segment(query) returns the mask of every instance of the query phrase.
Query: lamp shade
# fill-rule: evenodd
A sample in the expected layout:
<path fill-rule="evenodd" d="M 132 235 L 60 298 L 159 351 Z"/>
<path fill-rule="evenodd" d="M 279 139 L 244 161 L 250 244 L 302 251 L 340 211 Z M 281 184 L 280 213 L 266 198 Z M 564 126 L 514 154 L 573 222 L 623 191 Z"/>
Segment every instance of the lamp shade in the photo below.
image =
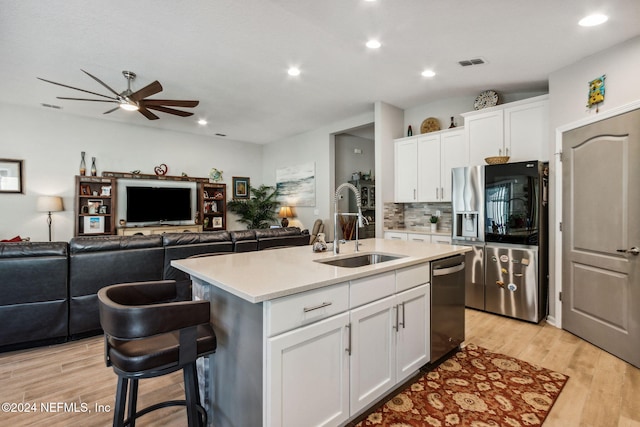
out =
<path fill-rule="evenodd" d="M 288 206 L 284 206 L 280 208 L 278 215 L 278 217 L 282 218 L 286 218 L 293 217 L 293 214 L 291 208 Z"/>
<path fill-rule="evenodd" d="M 40 196 L 37 200 L 37 210 L 40 212 L 54 212 L 63 211 L 63 202 L 61 197 L 57 196 Z"/>

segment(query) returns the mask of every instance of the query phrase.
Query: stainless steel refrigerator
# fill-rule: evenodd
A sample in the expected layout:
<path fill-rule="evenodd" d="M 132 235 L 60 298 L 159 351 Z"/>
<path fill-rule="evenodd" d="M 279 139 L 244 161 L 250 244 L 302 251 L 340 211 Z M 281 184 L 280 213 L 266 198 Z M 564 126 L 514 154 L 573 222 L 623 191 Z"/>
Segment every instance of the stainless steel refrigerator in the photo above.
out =
<path fill-rule="evenodd" d="M 466 255 L 466 306 L 537 323 L 547 315 L 548 284 L 548 211 L 547 200 L 548 166 L 542 162 L 532 161 L 499 165 L 477 166 L 482 172 L 469 168 L 454 169 L 452 178 L 453 242 L 472 246 L 473 250 Z M 470 223 L 467 215 L 477 210 L 477 219 Z M 475 230 L 472 222 L 478 222 Z"/>

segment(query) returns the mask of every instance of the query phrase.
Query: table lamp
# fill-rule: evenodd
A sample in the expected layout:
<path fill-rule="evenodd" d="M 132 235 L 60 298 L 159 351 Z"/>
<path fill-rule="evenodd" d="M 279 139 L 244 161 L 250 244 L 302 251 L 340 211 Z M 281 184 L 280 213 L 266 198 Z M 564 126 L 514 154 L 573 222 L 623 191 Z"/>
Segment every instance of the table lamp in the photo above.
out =
<path fill-rule="evenodd" d="M 37 211 L 42 212 L 48 212 L 48 217 L 47 219 L 49 235 L 49 240 L 51 243 L 52 237 L 51 232 L 52 218 L 51 213 L 56 212 L 63 211 L 63 202 L 61 197 L 57 196 L 40 196 L 37 200 Z"/>
<path fill-rule="evenodd" d="M 284 206 L 280 208 L 278 215 L 278 217 L 282 218 L 282 219 L 281 223 L 282 227 L 287 227 L 289 224 L 289 220 L 286 218 L 290 217 L 294 217 L 292 210 L 289 206 Z"/>

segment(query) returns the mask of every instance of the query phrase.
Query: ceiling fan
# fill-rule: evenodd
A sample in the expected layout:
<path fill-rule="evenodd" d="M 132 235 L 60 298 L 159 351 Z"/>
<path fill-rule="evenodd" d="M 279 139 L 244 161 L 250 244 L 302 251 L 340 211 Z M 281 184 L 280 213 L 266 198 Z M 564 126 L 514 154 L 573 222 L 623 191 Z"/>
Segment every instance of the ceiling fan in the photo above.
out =
<path fill-rule="evenodd" d="M 191 116 L 194 114 L 168 107 L 175 107 L 192 108 L 198 105 L 200 101 L 190 100 L 171 100 L 147 99 L 147 97 L 157 94 L 163 90 L 162 86 L 157 80 L 135 92 L 131 91 L 131 82 L 135 79 L 136 73 L 129 71 L 123 71 L 122 73 L 127 80 L 127 89 L 119 93 L 96 77 L 84 70 L 81 70 L 111 92 L 115 96 L 110 96 L 101 94 L 40 78 L 40 80 L 53 84 L 84 92 L 107 99 L 97 99 L 62 97 L 57 97 L 57 99 L 86 101 L 116 103 L 116 107 L 105 112 L 102 114 L 108 114 L 121 108 L 130 111 L 138 111 L 150 120 L 156 120 L 160 118 L 150 110 L 154 110 L 174 115 L 185 117 Z"/>

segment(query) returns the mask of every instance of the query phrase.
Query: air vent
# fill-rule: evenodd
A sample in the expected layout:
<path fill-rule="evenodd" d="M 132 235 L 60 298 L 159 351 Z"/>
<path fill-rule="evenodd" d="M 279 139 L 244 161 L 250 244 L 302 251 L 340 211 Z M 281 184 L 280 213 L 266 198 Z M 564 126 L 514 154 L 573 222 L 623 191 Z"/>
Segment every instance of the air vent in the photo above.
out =
<path fill-rule="evenodd" d="M 484 59 L 479 57 L 480 58 L 476 58 L 467 60 L 463 60 L 459 61 L 459 64 L 464 67 L 468 66 L 485 64 L 486 62 Z"/>
<path fill-rule="evenodd" d="M 62 109 L 62 107 L 61 106 L 44 103 L 41 103 L 41 106 L 49 108 L 58 109 Z"/>

